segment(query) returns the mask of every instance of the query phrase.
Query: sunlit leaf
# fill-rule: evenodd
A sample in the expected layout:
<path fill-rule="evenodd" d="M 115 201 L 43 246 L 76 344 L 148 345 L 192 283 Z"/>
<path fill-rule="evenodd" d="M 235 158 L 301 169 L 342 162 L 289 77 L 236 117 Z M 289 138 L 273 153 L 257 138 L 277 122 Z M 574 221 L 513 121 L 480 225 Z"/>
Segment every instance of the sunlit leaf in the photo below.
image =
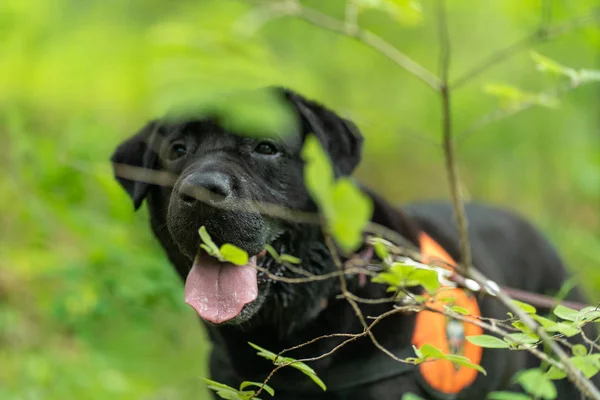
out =
<path fill-rule="evenodd" d="M 274 396 L 275 392 L 273 388 L 272 388 L 268 385 L 261 382 L 243 381 L 240 386 L 240 390 L 244 390 L 246 387 L 253 386 L 260 388 L 262 386 L 263 390 L 272 396 Z"/>
<path fill-rule="evenodd" d="M 293 368 L 297 369 L 309 377 L 314 382 L 324 391 L 326 390 L 326 386 L 323 381 L 319 378 L 314 370 L 310 367 L 304 363 L 289 357 L 280 357 L 276 354 L 261 347 L 253 343 L 248 342 L 249 345 L 258 351 L 258 355 L 267 359 L 271 361 L 276 365 L 288 365 Z"/>
<path fill-rule="evenodd" d="M 557 305 L 553 311 L 554 314 L 563 320 L 574 321 L 576 320 L 579 314 L 580 313 L 576 310 L 566 307 L 562 305 Z"/>
<path fill-rule="evenodd" d="M 566 378 L 567 375 L 565 371 L 554 366 L 551 366 L 549 370 L 545 373 L 545 375 L 548 379 L 555 380 L 560 380 Z"/>
<path fill-rule="evenodd" d="M 433 292 L 441 286 L 436 272 L 432 270 L 420 268 L 411 265 L 407 265 L 400 263 L 395 263 L 384 271 L 372 278 L 372 281 L 376 283 L 386 283 L 392 287 L 396 288 L 401 287 L 409 287 L 422 286 L 428 291 Z"/>
<path fill-rule="evenodd" d="M 560 322 L 555 325 L 550 327 L 546 329 L 547 332 L 552 333 L 560 333 L 568 337 L 571 337 L 577 335 L 580 331 L 580 329 L 572 324 L 568 323 Z"/>
<path fill-rule="evenodd" d="M 375 242 L 373 245 L 376 255 L 382 260 L 386 260 L 389 256 L 389 252 L 387 248 L 383 243 L 379 242 Z"/>
<path fill-rule="evenodd" d="M 536 312 L 537 311 L 535 307 L 529 304 L 516 300 L 512 300 L 513 304 L 515 305 L 528 314 L 535 314 Z"/>
<path fill-rule="evenodd" d="M 298 265 L 302 263 L 302 261 L 300 258 L 287 254 L 281 254 L 280 256 L 280 260 L 283 262 L 287 262 L 291 264 L 295 264 Z"/>
<path fill-rule="evenodd" d="M 332 167 L 328 157 L 316 136 L 307 134 L 302 152 L 302 156 L 305 162 L 304 177 L 306 186 L 311 196 L 319 206 L 325 215 L 329 215 L 333 206 L 331 193 L 334 180 L 334 176 Z"/>
<path fill-rule="evenodd" d="M 574 69 L 566 67 L 549 58 L 538 53 L 534 51 L 530 53 L 533 60 L 536 64 L 538 70 L 560 76 L 562 75 L 567 77 L 573 80 L 577 80 L 577 73 Z"/>
<path fill-rule="evenodd" d="M 469 310 L 466 309 L 462 307 L 458 306 L 455 305 L 455 306 L 450 307 L 451 311 L 455 312 L 462 315 L 468 315 L 470 314 Z"/>
<path fill-rule="evenodd" d="M 402 24 L 409 25 L 415 25 L 421 22 L 422 18 L 422 9 L 419 1 L 413 0 L 351 0 L 361 9 L 376 9 L 389 15 L 394 19 Z"/>
<path fill-rule="evenodd" d="M 586 347 L 584 345 L 580 344 L 577 344 L 572 347 L 571 351 L 574 356 L 586 356 L 588 352 Z"/>
<path fill-rule="evenodd" d="M 342 178 L 335 182 L 332 168 L 329 159 L 317 138 L 313 134 L 306 137 L 302 154 L 305 162 L 305 182 L 310 194 L 318 205 L 327 222 L 328 227 L 341 248 L 347 252 L 354 250 L 362 243 L 362 233 L 371 216 L 372 210 L 372 204 L 369 198 L 363 193 L 347 178 Z"/>
<path fill-rule="evenodd" d="M 577 316 L 577 320 L 579 321 L 586 322 L 596 321 L 596 320 L 600 319 L 600 310 L 596 307 L 586 307 L 579 311 L 579 312 Z"/>
<path fill-rule="evenodd" d="M 505 336 L 504 340 L 508 342 L 509 343 L 517 345 L 520 344 L 532 344 L 537 343 L 540 339 L 536 335 L 523 333 L 512 333 Z"/>
<path fill-rule="evenodd" d="M 198 232 L 200 237 L 202 241 L 205 246 L 202 246 L 208 253 L 212 255 L 214 254 L 218 254 L 219 250 L 219 249 L 216 245 L 212 240 L 210 235 L 207 231 L 205 226 L 201 226 Z"/>
<path fill-rule="evenodd" d="M 466 339 L 471 343 L 481 347 L 488 348 L 508 348 L 510 347 L 508 343 L 496 337 L 489 335 L 485 335 L 467 336 L 466 335 Z"/>
<path fill-rule="evenodd" d="M 217 395 L 223 399 L 230 400 L 246 400 L 246 398 L 241 396 L 239 391 L 227 385 L 211 380 L 203 378 L 203 379 L 207 384 L 208 388 L 216 392 Z"/>
<path fill-rule="evenodd" d="M 332 205 L 335 213 L 330 218 L 331 231 L 340 245 L 345 251 L 350 252 L 356 249 L 362 242 L 362 233 L 370 219 L 372 212 L 372 203 L 368 197 L 362 192 L 347 178 L 342 178 L 335 183 L 332 193 Z"/>
<path fill-rule="evenodd" d="M 551 108 L 556 108 L 560 104 L 557 98 L 544 93 L 534 93 L 525 91 L 513 86 L 505 84 L 489 84 L 484 86 L 484 92 L 498 98 L 501 107 L 505 109 L 513 109 L 518 108 L 523 104 L 527 104 L 531 103 Z"/>
<path fill-rule="evenodd" d="M 545 329 L 547 329 L 557 324 L 558 323 L 547 318 L 535 314 L 531 316 L 536 322 L 537 322 Z"/>
<path fill-rule="evenodd" d="M 445 354 L 439 349 L 429 344 L 425 344 L 420 347 L 418 355 L 419 359 L 423 359 L 425 361 L 429 359 L 436 359 L 447 360 L 456 364 L 462 366 L 475 369 L 485 375 L 486 371 L 479 365 L 472 363 L 471 360 L 466 357 L 458 355 L 450 354 Z"/>
<path fill-rule="evenodd" d="M 588 380 L 595 375 L 600 371 L 600 354 L 590 354 L 592 355 L 579 356 L 571 357 L 570 360 L 576 368 L 578 368 L 584 375 Z"/>
<path fill-rule="evenodd" d="M 412 393 L 407 393 L 402 396 L 401 400 L 424 400 L 423 398 L 419 396 Z"/>
<path fill-rule="evenodd" d="M 239 248 L 234 245 L 226 243 L 221 246 L 220 250 L 221 256 L 227 261 L 240 266 L 248 264 L 248 256 L 247 252 Z"/>

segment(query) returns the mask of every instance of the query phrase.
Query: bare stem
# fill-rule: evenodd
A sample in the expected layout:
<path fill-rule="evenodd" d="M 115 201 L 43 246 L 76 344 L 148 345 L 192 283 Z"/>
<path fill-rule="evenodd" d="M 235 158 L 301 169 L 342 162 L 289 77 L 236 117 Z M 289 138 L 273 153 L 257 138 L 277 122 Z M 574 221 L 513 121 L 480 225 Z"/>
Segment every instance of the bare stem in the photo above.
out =
<path fill-rule="evenodd" d="M 442 108 L 442 122 L 443 144 L 445 159 L 446 172 L 448 176 L 449 188 L 460 239 L 461 263 L 463 269 L 467 270 L 472 263 L 470 246 L 468 235 L 468 225 L 464 206 L 460 192 L 460 182 L 458 168 L 455 159 L 455 152 L 452 131 L 451 92 L 448 85 L 448 80 L 450 67 L 451 45 L 446 15 L 445 0 L 438 0 L 438 29 L 440 45 L 440 74 L 442 81 L 440 89 Z"/>
<path fill-rule="evenodd" d="M 464 276 L 474 280 L 483 288 L 488 287 L 488 279 L 475 269 L 472 265 L 468 241 L 467 223 L 462 200 L 459 194 L 459 182 L 453 146 L 450 104 L 450 94 L 447 80 L 449 67 L 450 47 L 450 41 L 446 18 L 445 0 L 438 0 L 438 22 L 441 46 L 440 59 L 442 82 L 441 88 L 444 143 L 444 148 L 447 172 L 451 189 L 451 197 L 459 229 L 462 256 L 463 272 Z M 582 373 L 571 362 L 569 357 L 559 344 L 550 337 L 540 325 L 532 319 L 529 315 L 519 308 L 507 294 L 501 290 L 496 293 L 496 297 L 503 304 L 526 325 L 541 338 L 544 343 L 558 356 L 568 377 L 578 388 L 584 394 L 594 399 L 600 400 L 600 393 L 593 383 L 584 377 Z"/>
<path fill-rule="evenodd" d="M 492 54 L 482 62 L 468 70 L 450 85 L 452 89 L 456 89 L 466 84 L 491 67 L 506 60 L 519 52 L 530 48 L 538 44 L 549 40 L 570 32 L 574 29 L 588 25 L 600 19 L 600 7 L 586 14 L 574 18 L 574 19 L 554 25 L 545 26 L 544 22 L 548 18 L 548 11 L 544 11 L 544 15 L 542 19 L 542 25 L 534 32 L 528 36 Z"/>
<path fill-rule="evenodd" d="M 257 30 L 257 25 L 261 21 L 265 23 L 279 16 L 289 15 L 299 18 L 313 25 L 334 33 L 354 39 L 377 51 L 390 60 L 425 83 L 434 90 L 438 90 L 440 85 L 440 79 L 431 72 L 379 36 L 373 33 L 360 28 L 356 23 L 356 9 L 351 6 L 346 9 L 346 21 L 340 21 L 314 9 L 303 6 L 295 2 L 278 2 L 264 5 L 262 8 L 265 17 L 255 17 L 251 19 L 254 23 L 253 30 Z"/>

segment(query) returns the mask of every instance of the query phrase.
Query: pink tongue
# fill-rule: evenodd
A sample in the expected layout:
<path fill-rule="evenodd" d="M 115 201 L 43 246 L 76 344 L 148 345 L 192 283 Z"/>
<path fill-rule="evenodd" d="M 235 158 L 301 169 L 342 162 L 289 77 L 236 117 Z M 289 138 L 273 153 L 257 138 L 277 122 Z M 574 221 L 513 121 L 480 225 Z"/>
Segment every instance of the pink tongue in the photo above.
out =
<path fill-rule="evenodd" d="M 257 298 L 258 292 L 256 261 L 256 256 L 250 258 L 248 264 L 240 266 L 229 263 L 223 263 L 205 254 L 198 254 L 195 259 L 192 268 L 187 277 L 185 285 L 185 302 L 194 308 L 201 318 L 210 322 L 217 324 L 233 319 L 239 314 L 244 306 Z"/>

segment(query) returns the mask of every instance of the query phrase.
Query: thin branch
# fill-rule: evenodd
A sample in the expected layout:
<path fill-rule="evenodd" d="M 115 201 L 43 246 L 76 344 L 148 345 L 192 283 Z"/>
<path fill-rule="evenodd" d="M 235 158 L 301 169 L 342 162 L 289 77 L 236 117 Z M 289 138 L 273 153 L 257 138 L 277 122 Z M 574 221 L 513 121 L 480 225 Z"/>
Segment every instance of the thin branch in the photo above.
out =
<path fill-rule="evenodd" d="M 446 171 L 450 188 L 450 193 L 459 234 L 461 258 L 460 261 L 462 268 L 466 270 L 471 266 L 472 262 L 471 252 L 468 235 L 468 225 L 464 206 L 460 192 L 460 180 L 457 165 L 455 159 L 454 143 L 452 136 L 452 127 L 451 94 L 448 85 L 448 79 L 450 67 L 451 46 L 450 37 L 447 21 L 445 0 L 438 0 L 438 29 L 440 45 L 440 75 L 442 80 L 442 84 L 440 90 L 442 105 L 442 123 L 443 143 Z"/>
<path fill-rule="evenodd" d="M 513 302 L 512 298 L 501 290 L 496 293 L 496 298 L 515 315 L 543 341 L 560 360 L 570 381 L 574 383 L 581 392 L 587 396 L 595 400 L 600 400 L 600 392 L 592 382 L 584 377 L 582 372 L 573 365 L 568 354 L 563 349 L 539 324 Z M 487 278 L 474 268 L 470 268 L 467 276 L 483 286 L 487 282 Z"/>
<path fill-rule="evenodd" d="M 468 70 L 461 76 L 455 80 L 450 86 L 452 89 L 456 89 L 464 85 L 491 67 L 511 57 L 521 51 L 532 47 L 538 44 L 560 36 L 573 30 L 587 25 L 600 20 L 600 9 L 595 9 L 587 14 L 579 16 L 569 21 L 546 27 L 542 26 L 530 35 L 494 53 L 482 62 Z"/>
<path fill-rule="evenodd" d="M 354 39 L 377 51 L 399 66 L 419 79 L 435 90 L 439 90 L 440 79 L 434 74 L 399 50 L 391 44 L 379 36 L 373 33 L 360 28 L 356 24 L 352 25 L 352 20 L 340 21 L 314 9 L 306 7 L 294 2 L 278 2 L 273 4 L 263 5 L 261 9 L 269 16 L 262 19 L 265 23 L 278 16 L 293 16 L 301 19 L 315 26 L 340 35 Z M 258 28 L 255 23 L 254 29 Z"/>
<path fill-rule="evenodd" d="M 464 211 L 464 205 L 458 193 L 459 183 L 452 139 L 452 131 L 450 115 L 450 95 L 446 80 L 448 75 L 450 50 L 450 40 L 446 21 L 445 0 L 439 0 L 438 22 L 441 44 L 442 86 L 441 92 L 443 108 L 443 120 L 444 146 L 447 170 L 455 214 L 459 228 L 461 247 L 461 251 L 465 251 L 468 246 L 468 237 L 466 217 Z M 540 337 L 543 342 L 557 355 L 568 377 L 578 388 L 582 393 L 596 400 L 600 400 L 600 393 L 593 383 L 584 377 L 580 370 L 573 365 L 563 348 L 548 335 L 543 328 L 526 313 L 514 304 L 513 300 L 503 290 L 498 290 L 495 294 L 496 298 L 503 304 L 527 326 Z M 464 268 L 463 275 L 473 280 L 483 288 L 489 287 L 489 280 L 472 266 L 469 252 L 461 254 Z"/>
<path fill-rule="evenodd" d="M 541 106 L 540 102 L 533 98 L 532 100 L 524 101 L 510 108 L 500 108 L 489 113 L 481 117 L 460 133 L 456 135 L 456 140 L 461 141 L 471 134 L 492 123 L 497 122 L 527 110 L 535 106 Z M 538 94 L 537 98 L 558 98 L 588 82 L 584 80 L 570 80 L 569 82 L 557 87 Z"/>

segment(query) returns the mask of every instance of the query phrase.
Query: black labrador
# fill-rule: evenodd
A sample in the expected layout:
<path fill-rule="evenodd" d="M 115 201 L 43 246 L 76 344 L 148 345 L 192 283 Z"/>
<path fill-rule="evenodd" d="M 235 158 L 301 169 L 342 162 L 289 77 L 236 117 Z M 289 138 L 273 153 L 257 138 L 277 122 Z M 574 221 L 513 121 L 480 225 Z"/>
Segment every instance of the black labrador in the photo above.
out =
<path fill-rule="evenodd" d="M 338 177 L 351 175 L 361 158 L 362 137 L 356 126 L 328 109 L 289 90 L 276 89 L 284 102 L 295 110 L 298 123 L 279 139 L 243 136 L 227 130 L 214 118 L 153 121 L 117 148 L 112 158 L 114 163 L 168 172 L 177 177 L 173 187 L 158 186 L 117 176 L 118 181 L 132 198 L 136 209 L 146 200 L 154 233 L 185 284 L 186 302 L 196 310 L 204 322 L 213 345 L 210 361 L 211 379 L 237 387 L 243 381 L 263 381 L 274 367 L 270 362 L 259 357 L 247 342 L 253 342 L 274 352 L 289 348 L 323 335 L 361 332 L 362 328 L 353 310 L 346 301 L 337 296 L 340 292 L 339 279 L 319 280 L 301 284 L 270 279 L 274 276 L 299 277 L 298 273 L 282 266 L 263 250 L 268 243 L 279 252 L 294 255 L 302 260 L 301 269 L 316 274 L 324 274 L 337 270 L 319 225 L 294 222 L 267 215 L 256 210 L 252 202 L 275 204 L 289 209 L 313 212 L 317 210 L 304 185 L 301 151 L 305 135 L 314 133 L 328 154 Z M 527 352 L 484 349 L 481 364 L 488 372 L 456 396 L 439 396 L 424 384 L 416 367 L 395 362 L 375 347 L 369 338 L 359 338 L 330 355 L 310 364 L 329 387 L 324 393 L 301 373 L 291 368 L 281 369 L 268 383 L 276 389 L 276 399 L 399 399 L 409 391 L 424 398 L 450 398 L 483 399 L 488 392 L 511 388 L 511 379 L 517 370 L 538 366 L 539 362 Z M 486 275 L 499 284 L 538 293 L 556 293 L 568 277 L 565 268 L 552 246 L 527 222 L 508 212 L 478 204 L 468 204 L 467 211 L 474 263 Z M 459 260 L 458 237 L 449 203 L 413 204 L 398 211 L 376 194 L 362 187 L 375 206 L 371 221 L 393 230 L 417 246 L 421 230 L 425 232 L 442 246 L 455 260 Z M 411 342 L 416 315 L 405 312 L 386 318 L 374 328 L 373 333 L 381 345 L 398 355 L 412 356 Z M 216 244 L 231 243 L 246 251 L 251 257 L 244 267 L 221 263 L 199 250 L 198 228 L 204 224 Z M 289 353 L 294 359 L 321 356 L 343 341 L 345 337 L 330 337 Z M 348 278 L 351 291 L 361 298 L 382 298 L 386 296 L 385 285 L 370 283 L 360 285 L 357 278 Z M 483 297 L 479 303 L 482 315 L 499 318 L 506 317 L 506 310 L 494 300 Z M 381 315 L 392 307 L 389 303 L 359 305 L 365 317 Z M 559 399 L 580 398 L 568 382 L 558 381 Z M 202 188 L 215 196 L 200 202 L 191 194 L 194 188 Z M 568 297 L 573 300 L 584 300 L 576 288 Z M 257 272 L 256 264 L 271 273 Z"/>

